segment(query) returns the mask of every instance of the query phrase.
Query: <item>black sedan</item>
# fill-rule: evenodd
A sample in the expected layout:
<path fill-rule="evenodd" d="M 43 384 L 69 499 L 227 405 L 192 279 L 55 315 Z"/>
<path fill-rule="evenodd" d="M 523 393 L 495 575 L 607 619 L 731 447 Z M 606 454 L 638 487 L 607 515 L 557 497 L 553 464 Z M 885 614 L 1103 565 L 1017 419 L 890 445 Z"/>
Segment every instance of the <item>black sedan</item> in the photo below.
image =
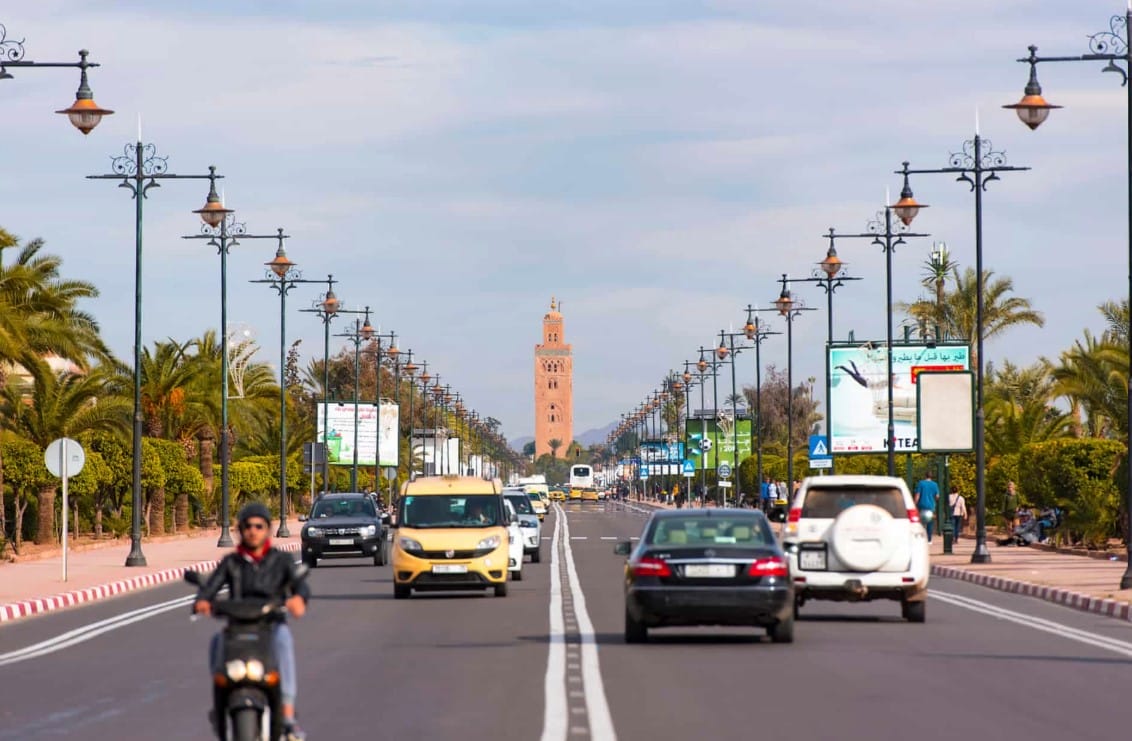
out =
<path fill-rule="evenodd" d="M 711 508 L 657 511 L 650 518 L 635 550 L 629 542 L 618 542 L 614 552 L 629 556 L 625 569 L 625 640 L 629 643 L 646 642 L 649 628 L 674 626 L 715 625 L 764 627 L 774 643 L 792 643 L 794 632 L 794 594 L 787 561 L 764 514 L 756 510 Z"/>
<path fill-rule="evenodd" d="M 376 506 L 372 497 L 362 493 L 334 493 L 320 496 L 314 503 L 309 517 L 299 517 L 304 523 L 301 533 L 302 553 L 303 562 L 312 568 L 317 566 L 318 559 L 330 556 L 372 557 L 374 565 L 381 566 L 387 562 L 386 525 L 389 517 L 381 513 Z"/>

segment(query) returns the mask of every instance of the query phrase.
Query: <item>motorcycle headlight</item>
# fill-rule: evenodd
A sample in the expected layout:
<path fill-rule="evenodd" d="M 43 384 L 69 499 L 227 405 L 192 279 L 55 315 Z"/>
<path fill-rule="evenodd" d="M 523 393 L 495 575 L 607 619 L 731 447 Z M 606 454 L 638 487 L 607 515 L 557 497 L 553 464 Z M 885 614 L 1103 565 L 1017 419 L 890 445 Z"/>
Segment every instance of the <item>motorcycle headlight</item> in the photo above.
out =
<path fill-rule="evenodd" d="M 371 525 L 364 527 L 361 531 L 361 535 L 364 537 L 374 537 L 377 533 L 377 529 L 376 525 Z"/>
<path fill-rule="evenodd" d="M 263 680 L 265 673 L 265 667 L 261 661 L 253 659 L 246 662 L 246 675 L 248 680 L 255 682 L 260 682 Z"/>
<path fill-rule="evenodd" d="M 320 537 L 324 534 L 321 528 L 311 526 L 306 529 L 306 533 L 308 537 Z"/>
<path fill-rule="evenodd" d="M 424 550 L 422 545 L 417 541 L 411 538 L 405 537 L 401 537 L 399 540 L 399 545 L 401 549 L 407 552 L 420 552 Z"/>
<path fill-rule="evenodd" d="M 494 535 L 483 539 L 477 544 L 477 549 L 483 549 L 492 550 L 498 547 L 501 543 L 501 539 L 499 535 Z"/>
<path fill-rule="evenodd" d="M 228 678 L 235 682 L 240 682 L 247 676 L 248 668 L 244 662 L 239 660 L 233 660 L 226 663 L 226 671 Z"/>

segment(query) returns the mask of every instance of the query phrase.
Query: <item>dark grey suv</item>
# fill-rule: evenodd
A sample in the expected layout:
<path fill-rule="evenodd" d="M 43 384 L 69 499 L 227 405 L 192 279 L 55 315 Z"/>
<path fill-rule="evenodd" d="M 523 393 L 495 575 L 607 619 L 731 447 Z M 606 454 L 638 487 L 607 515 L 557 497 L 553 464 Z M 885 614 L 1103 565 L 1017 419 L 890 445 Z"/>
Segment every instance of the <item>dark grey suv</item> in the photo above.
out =
<path fill-rule="evenodd" d="M 337 556 L 348 557 L 372 557 L 375 566 L 385 565 L 388 560 L 387 530 L 388 516 L 379 511 L 371 496 L 361 493 L 335 493 L 320 496 L 315 502 L 309 516 L 300 518 L 304 523 L 301 536 L 303 562 L 313 569 L 321 558 Z"/>

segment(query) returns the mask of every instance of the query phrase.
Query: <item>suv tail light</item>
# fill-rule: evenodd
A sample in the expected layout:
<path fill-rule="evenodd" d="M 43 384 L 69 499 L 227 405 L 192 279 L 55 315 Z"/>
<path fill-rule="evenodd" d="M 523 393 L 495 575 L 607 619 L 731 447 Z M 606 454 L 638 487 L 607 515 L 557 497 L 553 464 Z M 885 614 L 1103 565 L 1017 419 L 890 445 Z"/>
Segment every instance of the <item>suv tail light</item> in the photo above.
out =
<path fill-rule="evenodd" d="M 791 508 L 788 513 L 787 523 L 797 523 L 800 521 L 802 509 L 800 508 Z"/>
<path fill-rule="evenodd" d="M 645 556 L 632 565 L 632 572 L 634 576 L 670 577 L 672 573 L 671 569 L 665 560 L 658 558 Z"/>
<path fill-rule="evenodd" d="M 908 509 L 907 512 L 908 519 L 913 523 L 919 523 L 921 522 L 918 510 L 916 509 Z"/>
<path fill-rule="evenodd" d="M 788 567 L 784 559 L 777 556 L 771 556 L 757 559 L 750 564 L 747 570 L 747 575 L 753 577 L 784 577 L 788 576 Z"/>

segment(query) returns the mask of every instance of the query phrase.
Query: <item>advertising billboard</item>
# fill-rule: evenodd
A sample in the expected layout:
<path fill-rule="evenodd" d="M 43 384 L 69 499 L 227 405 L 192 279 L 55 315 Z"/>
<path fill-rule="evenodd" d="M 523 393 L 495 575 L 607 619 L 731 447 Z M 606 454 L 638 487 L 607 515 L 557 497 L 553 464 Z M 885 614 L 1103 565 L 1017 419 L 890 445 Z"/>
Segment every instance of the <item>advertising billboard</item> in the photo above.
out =
<path fill-rule="evenodd" d="M 380 429 L 381 439 L 380 449 L 382 466 L 396 466 L 398 462 L 398 426 L 399 410 L 398 405 L 384 401 L 381 404 L 379 424 L 377 404 L 360 402 L 357 406 L 357 434 L 358 462 L 360 466 L 376 466 L 378 433 Z M 351 402 L 320 403 L 317 418 L 317 441 L 325 443 L 330 465 L 352 465 L 354 461 L 354 439 L 355 405 Z M 329 428 L 329 435 L 325 435 L 324 420 Z"/>
<path fill-rule="evenodd" d="M 659 440 L 647 440 L 641 442 L 639 452 L 641 461 L 647 463 L 678 464 L 684 459 L 684 444 L 680 442 L 671 442 Z"/>
<path fill-rule="evenodd" d="M 886 452 L 888 408 L 887 351 L 883 344 L 870 343 L 863 346 L 830 347 L 830 451 L 836 454 Z M 893 346 L 892 378 L 894 433 L 894 450 L 898 452 L 919 452 L 917 409 L 917 375 L 922 372 L 960 372 L 970 370 L 970 353 L 967 345 L 901 345 Z"/>
<path fill-rule="evenodd" d="M 726 418 L 721 420 L 703 419 L 692 419 L 687 422 L 687 458 L 695 463 L 697 470 L 703 469 L 706 452 L 706 469 L 715 470 L 721 461 L 730 464 L 735 460 L 740 461 L 753 454 L 752 435 L 752 423 L 750 419 L 740 419 L 736 421 Z M 737 434 L 738 456 L 734 455 Z M 708 441 L 705 447 L 703 441 L 705 434 Z"/>

